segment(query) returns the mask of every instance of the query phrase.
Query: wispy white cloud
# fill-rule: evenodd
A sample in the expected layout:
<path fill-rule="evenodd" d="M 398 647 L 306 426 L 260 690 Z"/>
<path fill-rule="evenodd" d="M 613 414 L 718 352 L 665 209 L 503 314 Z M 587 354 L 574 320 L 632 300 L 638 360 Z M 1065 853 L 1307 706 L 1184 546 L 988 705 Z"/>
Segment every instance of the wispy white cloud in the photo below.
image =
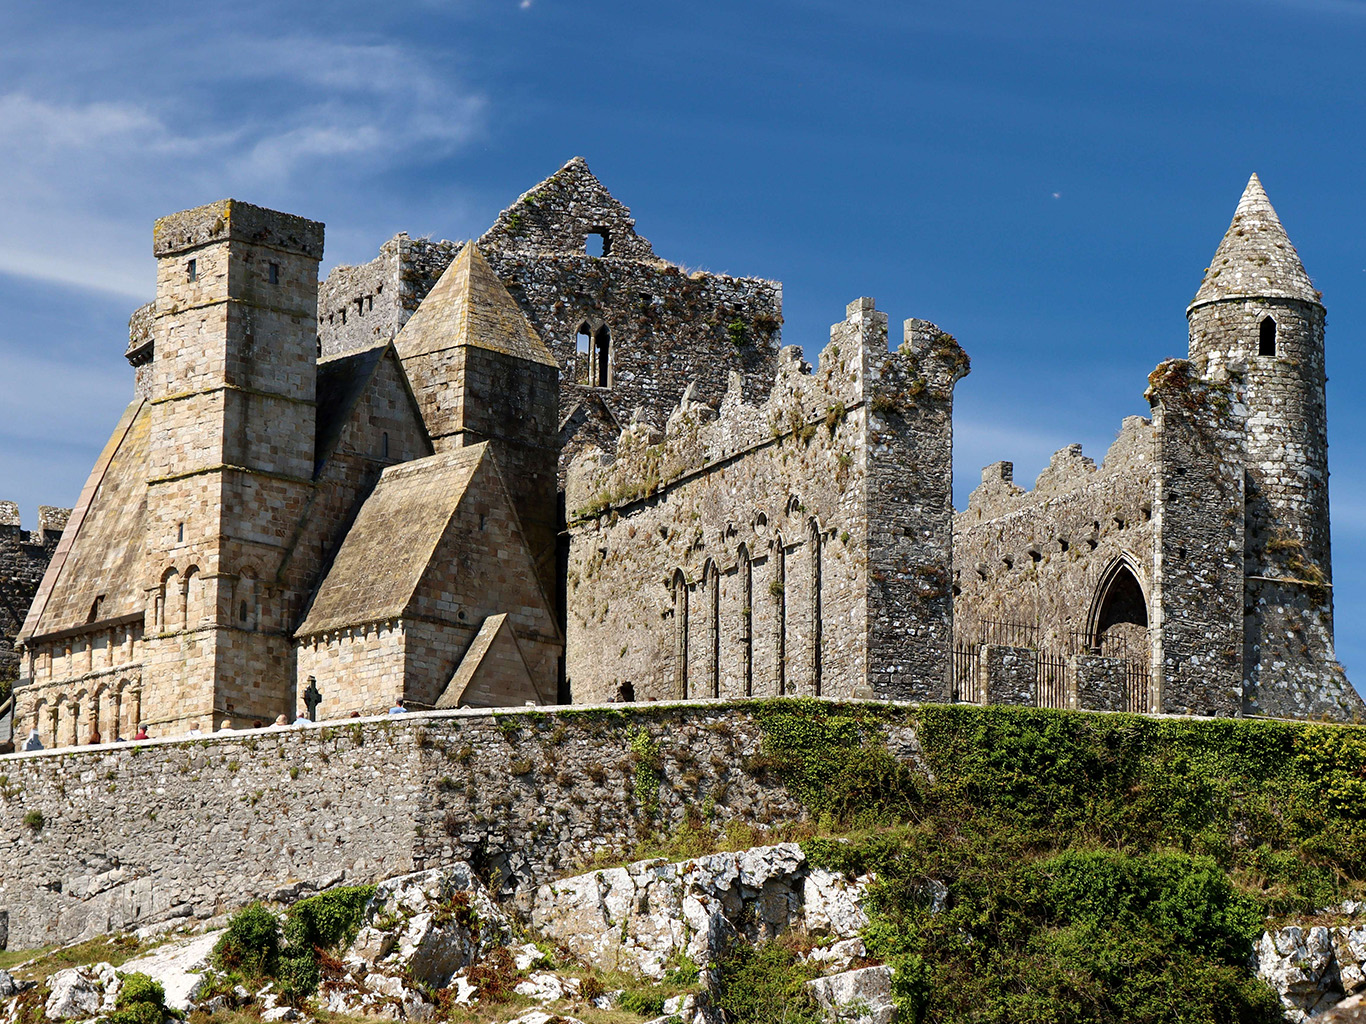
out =
<path fill-rule="evenodd" d="M 336 193 L 355 192 L 357 185 L 404 163 L 443 158 L 476 137 L 483 123 L 485 99 L 452 69 L 452 61 L 386 42 L 344 44 L 300 30 L 268 38 L 191 32 L 180 22 L 174 32 L 155 26 L 122 32 L 116 41 L 94 32 L 82 39 L 18 36 L 0 44 L 0 135 L 6 141 L 6 169 L 0 180 L 0 272 L 136 296 L 144 295 L 151 280 L 145 235 L 154 216 L 230 194 L 318 215 L 319 185 L 349 179 Z M 353 231 L 367 211 L 347 210 Z M 108 50 L 119 49 L 118 67 L 111 67 Z"/>

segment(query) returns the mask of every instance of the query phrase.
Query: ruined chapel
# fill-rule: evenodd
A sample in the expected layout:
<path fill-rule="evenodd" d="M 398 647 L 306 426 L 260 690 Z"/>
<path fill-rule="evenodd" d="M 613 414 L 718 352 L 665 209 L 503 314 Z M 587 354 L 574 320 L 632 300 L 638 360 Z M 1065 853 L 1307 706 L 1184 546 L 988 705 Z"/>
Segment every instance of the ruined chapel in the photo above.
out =
<path fill-rule="evenodd" d="M 1163 362 L 1147 381 L 1151 418 L 1128 418 L 1099 466 L 1074 447 L 1060 450 L 1029 492 L 1015 485 L 1009 462 L 990 465 L 964 511 L 951 498 L 953 391 L 969 364 L 957 340 L 927 320 L 908 319 L 890 344 L 888 317 L 867 297 L 850 303 L 814 367 L 781 341 L 782 289 L 777 282 L 687 270 L 657 256 L 629 214 L 577 157 L 515 201 L 478 240 L 461 244 L 395 236 L 366 265 L 337 267 L 319 283 L 323 224 L 229 199 L 160 219 L 155 226 L 156 293 L 129 321 L 133 393 L 67 520 L 48 509 L 44 537 L 0 546 L 6 607 L 28 610 L 16 640 L 15 731 L 37 728 L 49 747 L 130 736 L 139 723 L 166 737 L 228 717 L 249 727 L 314 704 L 321 719 L 382 712 L 401 697 L 412 708 L 795 695 L 1022 704 L 1098 710 L 1352 719 L 1366 710 L 1334 659 L 1324 396 L 1324 307 L 1255 175 L 1189 307 L 1189 358 Z"/>

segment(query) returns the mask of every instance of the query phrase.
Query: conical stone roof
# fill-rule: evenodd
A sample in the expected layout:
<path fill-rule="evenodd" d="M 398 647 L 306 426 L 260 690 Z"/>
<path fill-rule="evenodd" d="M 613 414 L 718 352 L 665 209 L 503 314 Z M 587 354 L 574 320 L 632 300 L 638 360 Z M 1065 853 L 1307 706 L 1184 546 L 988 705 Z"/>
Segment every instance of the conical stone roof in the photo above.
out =
<path fill-rule="evenodd" d="M 558 367 L 557 361 L 473 242 L 467 242 L 395 338 L 395 347 L 402 359 L 464 346 L 476 347 L 507 354 L 533 362 Z"/>
<path fill-rule="evenodd" d="M 1231 223 L 1188 310 L 1213 302 L 1242 298 L 1288 298 L 1318 304 L 1319 298 L 1256 173 L 1251 177 L 1238 205 Z"/>

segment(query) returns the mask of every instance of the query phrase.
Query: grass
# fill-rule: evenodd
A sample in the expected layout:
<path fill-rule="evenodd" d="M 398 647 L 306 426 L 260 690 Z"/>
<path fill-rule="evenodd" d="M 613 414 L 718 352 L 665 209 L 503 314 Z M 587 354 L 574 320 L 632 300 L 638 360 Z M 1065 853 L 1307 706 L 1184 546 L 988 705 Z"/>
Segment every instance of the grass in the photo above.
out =
<path fill-rule="evenodd" d="M 127 961 L 161 944 L 164 940 L 159 939 L 144 944 L 130 934 L 109 935 L 62 947 L 42 947 L 37 949 L 0 951 L 0 969 L 7 970 L 23 979 L 42 981 L 58 971 L 71 967 L 102 962 L 118 967 Z"/>

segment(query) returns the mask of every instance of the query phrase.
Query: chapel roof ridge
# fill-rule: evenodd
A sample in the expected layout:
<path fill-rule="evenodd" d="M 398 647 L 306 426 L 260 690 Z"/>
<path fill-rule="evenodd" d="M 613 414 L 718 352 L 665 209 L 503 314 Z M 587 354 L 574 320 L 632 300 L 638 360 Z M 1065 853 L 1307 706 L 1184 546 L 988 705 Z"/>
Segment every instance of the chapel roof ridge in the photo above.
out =
<path fill-rule="evenodd" d="M 1318 304 L 1321 300 L 1265 191 L 1259 176 L 1253 172 L 1240 199 L 1231 222 L 1205 274 L 1202 283 L 1187 312 L 1209 303 L 1240 298 L 1286 298 Z"/>

